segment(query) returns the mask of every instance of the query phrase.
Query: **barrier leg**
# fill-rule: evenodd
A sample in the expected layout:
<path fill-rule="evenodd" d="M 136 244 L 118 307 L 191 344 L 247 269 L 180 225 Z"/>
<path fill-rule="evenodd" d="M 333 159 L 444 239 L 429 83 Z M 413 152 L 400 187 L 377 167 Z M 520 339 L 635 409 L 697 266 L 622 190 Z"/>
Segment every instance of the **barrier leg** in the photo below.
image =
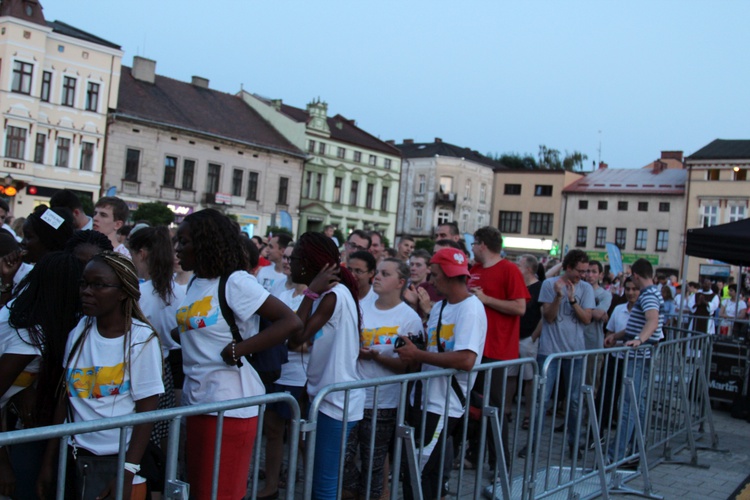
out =
<path fill-rule="evenodd" d="M 505 443 L 502 442 L 498 408 L 486 405 L 483 409 L 483 417 L 487 418 L 489 422 L 496 453 L 496 465 L 497 473 L 493 482 L 486 490 L 491 498 L 500 498 L 507 499 L 511 498 L 510 493 L 510 480 L 508 472 L 508 465 L 505 456 Z M 477 476 L 481 474 L 481 468 L 477 468 Z M 499 492 L 503 493 L 501 497 L 496 496 Z"/>
<path fill-rule="evenodd" d="M 581 388 L 587 404 L 588 410 L 588 428 L 591 428 L 593 435 L 595 450 L 595 459 L 599 472 L 599 476 L 602 494 L 602 498 L 608 499 L 609 497 L 604 458 L 601 440 L 601 435 L 596 412 L 593 390 L 592 386 L 586 385 Z"/>
<path fill-rule="evenodd" d="M 411 478 L 411 487 L 413 499 L 418 500 L 423 500 L 420 477 L 421 477 L 417 459 L 417 451 L 414 439 L 414 428 L 403 424 L 397 426 L 396 433 L 396 438 L 403 440 L 405 457 L 406 457 L 408 471 Z M 392 495 L 396 492 L 393 490 Z"/>

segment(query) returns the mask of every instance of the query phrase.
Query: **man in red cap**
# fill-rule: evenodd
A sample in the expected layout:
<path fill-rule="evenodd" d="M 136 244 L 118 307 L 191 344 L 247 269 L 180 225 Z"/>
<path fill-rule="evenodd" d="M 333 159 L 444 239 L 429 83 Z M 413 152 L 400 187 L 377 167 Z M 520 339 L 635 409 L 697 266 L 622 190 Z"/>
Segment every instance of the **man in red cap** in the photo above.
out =
<path fill-rule="evenodd" d="M 483 353 L 487 326 L 483 305 L 467 288 L 468 268 L 468 258 L 462 251 L 452 248 L 443 248 L 434 254 L 430 261 L 431 280 L 437 291 L 447 298 L 432 308 L 427 324 L 427 350 L 421 350 L 405 337 L 405 345 L 395 350 L 403 360 L 410 364 L 421 363 L 422 373 L 445 368 L 450 368 L 467 371 L 479 364 Z M 410 424 L 416 428 L 414 435 L 420 436 L 421 417 L 414 414 L 427 411 L 424 433 L 425 441 L 422 455 L 417 457 L 420 469 L 423 498 L 432 499 L 444 496 L 437 486 L 441 482 L 442 466 L 440 459 L 443 438 L 450 436 L 463 415 L 465 403 L 477 375 L 462 372 L 451 377 L 431 379 L 423 395 L 418 382 L 411 396 L 411 403 L 417 411 L 411 412 Z M 412 498 L 411 482 L 408 475 L 404 482 L 404 498 L 408 500 Z M 452 447 L 447 447 L 445 460 L 452 464 Z M 448 409 L 448 422 L 444 421 L 446 394 L 449 394 Z"/>

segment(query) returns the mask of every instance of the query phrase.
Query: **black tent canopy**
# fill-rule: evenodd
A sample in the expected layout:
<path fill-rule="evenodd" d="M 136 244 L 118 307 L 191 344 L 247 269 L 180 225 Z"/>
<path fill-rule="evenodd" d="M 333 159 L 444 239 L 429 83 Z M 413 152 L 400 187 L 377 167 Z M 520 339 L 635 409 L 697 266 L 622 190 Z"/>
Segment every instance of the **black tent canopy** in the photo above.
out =
<path fill-rule="evenodd" d="M 739 221 L 698 229 L 689 229 L 687 233 L 687 242 L 686 253 L 690 256 L 712 259 L 739 266 L 750 266 L 750 219 L 744 219 Z"/>

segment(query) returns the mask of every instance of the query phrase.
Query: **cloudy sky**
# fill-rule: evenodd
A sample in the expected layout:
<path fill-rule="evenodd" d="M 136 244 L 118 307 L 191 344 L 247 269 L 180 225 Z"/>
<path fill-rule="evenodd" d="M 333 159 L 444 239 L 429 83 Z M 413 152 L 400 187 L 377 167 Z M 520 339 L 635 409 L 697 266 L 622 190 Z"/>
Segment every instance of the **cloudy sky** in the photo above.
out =
<path fill-rule="evenodd" d="M 329 114 L 342 114 L 381 139 L 432 141 L 434 137 L 484 153 L 537 153 L 540 144 L 565 152 L 580 151 L 588 156 L 587 166 L 600 159 L 615 168 L 638 168 L 656 159 L 662 150 L 681 150 L 689 155 L 716 138 L 749 140 L 750 68 L 748 64 L 750 1 L 606 1 L 557 0 L 553 1 L 431 1 L 210 0 L 41 0 L 47 20 L 59 20 L 123 46 L 123 63 L 130 65 L 135 54 L 156 60 L 159 74 L 188 82 L 193 74 L 209 78 L 211 88 L 232 93 L 241 88 L 300 107 L 318 96 L 329 104 Z"/>

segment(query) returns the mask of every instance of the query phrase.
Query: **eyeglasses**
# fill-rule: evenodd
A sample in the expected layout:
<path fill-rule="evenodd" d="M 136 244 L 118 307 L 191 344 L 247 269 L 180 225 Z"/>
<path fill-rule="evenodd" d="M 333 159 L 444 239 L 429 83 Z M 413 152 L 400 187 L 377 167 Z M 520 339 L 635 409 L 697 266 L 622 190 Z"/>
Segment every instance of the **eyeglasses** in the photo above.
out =
<path fill-rule="evenodd" d="M 349 271 L 356 275 L 363 275 L 368 273 L 369 271 L 366 269 L 362 269 L 350 268 Z"/>
<path fill-rule="evenodd" d="M 589 272 L 588 268 L 584 269 L 574 268 L 576 272 L 578 272 L 580 274 L 585 274 Z"/>
<path fill-rule="evenodd" d="M 483 243 L 480 241 L 475 241 L 471 243 L 471 246 L 479 245 Z"/>
<path fill-rule="evenodd" d="M 353 250 L 360 251 L 365 251 L 368 249 L 367 248 L 356 244 L 356 243 L 350 241 L 346 243 L 349 248 Z"/>
<path fill-rule="evenodd" d="M 90 288 L 93 290 L 101 290 L 105 288 L 120 288 L 123 286 L 118 284 L 97 283 L 93 283 L 80 279 L 79 282 L 79 290 L 85 290 L 86 288 Z"/>

